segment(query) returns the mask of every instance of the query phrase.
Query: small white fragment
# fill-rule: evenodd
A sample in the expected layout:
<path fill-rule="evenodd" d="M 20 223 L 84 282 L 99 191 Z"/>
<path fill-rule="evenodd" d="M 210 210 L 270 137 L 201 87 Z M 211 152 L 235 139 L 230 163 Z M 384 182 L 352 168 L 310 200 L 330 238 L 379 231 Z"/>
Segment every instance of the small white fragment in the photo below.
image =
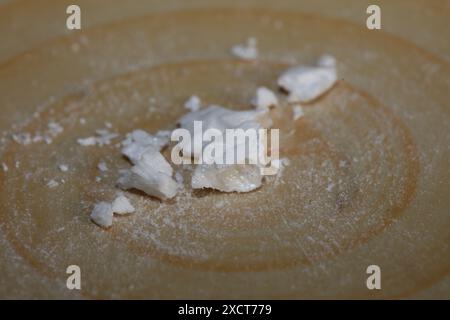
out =
<path fill-rule="evenodd" d="M 110 203 L 104 202 L 98 202 L 94 207 L 93 211 L 92 211 L 90 216 L 91 220 L 99 226 L 104 228 L 108 228 L 112 226 L 113 220 L 113 213 L 112 206 Z"/>
<path fill-rule="evenodd" d="M 336 60 L 334 56 L 327 54 L 323 54 L 319 59 L 317 64 L 319 67 L 332 68 L 336 67 Z"/>
<path fill-rule="evenodd" d="M 304 111 L 301 105 L 295 105 L 293 108 L 293 120 L 295 121 L 304 116 Z"/>
<path fill-rule="evenodd" d="M 114 200 L 112 204 L 112 211 L 116 214 L 122 215 L 134 213 L 135 209 L 131 204 L 128 198 L 122 195 L 121 195 Z"/>
<path fill-rule="evenodd" d="M 257 41 L 256 39 L 252 37 L 247 40 L 246 44 L 240 44 L 232 47 L 231 52 L 233 55 L 244 60 L 253 60 L 257 59 L 259 54 L 257 46 Z"/>
<path fill-rule="evenodd" d="M 103 161 L 102 161 L 98 163 L 97 167 L 101 172 L 105 172 L 108 171 L 108 167 L 106 163 Z"/>
<path fill-rule="evenodd" d="M 84 118 L 80 118 L 79 121 L 81 125 L 85 125 L 86 123 L 86 119 Z"/>
<path fill-rule="evenodd" d="M 68 172 L 69 170 L 69 169 L 68 165 L 62 164 L 60 165 L 59 166 L 59 170 L 63 172 Z"/>
<path fill-rule="evenodd" d="M 4 172 L 8 172 L 9 169 L 7 165 L 5 164 L 7 163 L 2 163 L 2 168 Z"/>
<path fill-rule="evenodd" d="M 54 180 L 50 180 L 47 184 L 47 187 L 51 189 L 55 188 L 59 186 L 59 183 L 58 182 Z"/>
<path fill-rule="evenodd" d="M 330 89 L 331 89 L 337 80 L 337 74 L 335 64 L 332 59 L 335 59 L 331 57 L 323 57 L 319 60 L 320 66 L 299 66 L 289 69 L 280 76 L 278 80 L 278 85 L 289 93 L 288 101 L 292 102 L 300 102 L 305 103 L 310 102 L 321 96 Z"/>
<path fill-rule="evenodd" d="M 77 140 L 78 144 L 79 144 L 83 146 L 92 146 L 96 145 L 96 138 L 94 137 L 90 137 L 86 138 L 80 139 Z"/>
<path fill-rule="evenodd" d="M 184 107 L 192 112 L 197 111 L 201 108 L 201 101 L 199 97 L 195 95 L 193 95 L 185 102 Z"/>
<path fill-rule="evenodd" d="M 270 108 L 271 107 L 276 107 L 278 104 L 278 99 L 274 92 L 269 89 L 265 87 L 261 87 L 257 89 L 255 96 L 252 100 L 251 102 L 253 106 L 254 106 L 258 109 L 262 109 L 266 110 Z"/>

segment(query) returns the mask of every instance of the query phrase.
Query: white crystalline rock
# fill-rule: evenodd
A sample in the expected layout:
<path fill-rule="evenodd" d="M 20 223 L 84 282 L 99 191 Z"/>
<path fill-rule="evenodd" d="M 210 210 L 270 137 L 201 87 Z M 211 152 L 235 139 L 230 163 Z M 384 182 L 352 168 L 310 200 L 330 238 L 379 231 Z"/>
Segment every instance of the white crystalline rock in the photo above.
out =
<path fill-rule="evenodd" d="M 197 189 L 210 188 L 225 192 L 237 192 L 241 193 L 245 192 L 249 192 L 260 187 L 262 183 L 262 178 L 261 171 L 258 165 L 200 165 L 196 167 L 192 179 L 192 188 Z"/>
<path fill-rule="evenodd" d="M 133 164 L 137 164 L 144 154 L 148 151 L 159 151 L 163 148 L 169 143 L 171 131 L 159 131 L 156 135 L 152 135 L 142 130 L 136 130 L 128 134 L 126 139 L 122 143 L 123 147 L 122 152 Z"/>
<path fill-rule="evenodd" d="M 256 107 L 258 109 L 262 109 L 266 110 L 270 108 L 271 107 L 276 107 L 278 104 L 278 99 L 274 92 L 269 89 L 264 87 L 261 87 L 257 89 L 255 96 L 252 100 L 252 105 Z"/>
<path fill-rule="evenodd" d="M 171 166 L 159 151 L 169 142 L 170 132 L 162 131 L 155 135 L 151 135 L 141 130 L 137 130 L 128 135 L 127 139 L 123 143 L 124 147 L 122 153 L 129 158 L 134 165 L 131 169 L 122 171 L 118 183 L 119 187 L 126 190 L 133 189 L 141 190 L 147 194 L 164 200 L 172 198 L 176 195 L 178 187 L 177 182 L 172 178 L 173 170 Z"/>
<path fill-rule="evenodd" d="M 112 226 L 113 220 L 113 213 L 112 206 L 110 203 L 104 202 L 98 202 L 94 207 L 93 211 L 92 211 L 90 216 L 91 220 L 99 226 L 104 228 L 108 228 Z"/>
<path fill-rule="evenodd" d="M 301 105 L 295 105 L 293 108 L 293 120 L 295 121 L 304 116 L 304 111 Z"/>
<path fill-rule="evenodd" d="M 246 43 L 247 44 L 240 44 L 232 47 L 231 52 L 233 55 L 241 59 L 246 60 L 253 60 L 257 59 L 259 54 L 257 46 L 257 40 L 254 38 L 249 38 Z"/>
<path fill-rule="evenodd" d="M 188 99 L 184 105 L 184 107 L 192 112 L 197 111 L 201 108 L 201 101 L 199 97 L 195 95 L 193 95 Z"/>
<path fill-rule="evenodd" d="M 290 102 L 299 102 L 306 103 L 314 100 L 322 95 L 334 86 L 337 80 L 336 62 L 334 58 L 327 55 L 320 58 L 317 66 L 299 66 L 289 69 L 280 76 L 278 80 L 278 85 L 289 93 L 289 97 L 288 98 Z"/>
<path fill-rule="evenodd" d="M 112 209 L 113 213 L 121 215 L 130 214 L 135 212 L 135 208 L 131 204 L 128 198 L 122 195 L 120 196 L 119 196 L 113 201 L 112 205 Z"/>
<path fill-rule="evenodd" d="M 178 120 L 180 127 L 188 130 L 193 138 L 194 136 L 194 121 L 202 121 L 202 128 L 203 132 L 209 129 L 216 129 L 222 132 L 224 138 L 225 136 L 225 129 L 241 129 L 245 130 L 249 129 L 253 129 L 257 130 L 263 127 L 261 124 L 263 120 L 262 117 L 266 112 L 263 110 L 253 110 L 241 111 L 231 110 L 220 106 L 212 105 L 207 108 L 187 114 Z M 192 150 L 183 150 L 184 155 L 182 156 L 199 158 L 198 150 L 192 147 Z M 256 155 L 250 155 L 249 158 L 258 159 Z M 204 142 L 203 149 L 208 143 L 209 142 Z M 259 149 L 263 151 L 262 148 Z"/>
<path fill-rule="evenodd" d="M 191 184 L 194 189 L 210 188 L 226 192 L 248 192 L 257 188 L 261 185 L 262 180 L 261 169 L 260 165 L 240 164 L 227 164 L 223 165 L 217 164 L 199 164 L 195 169 Z M 265 114 L 265 110 L 236 111 L 213 105 L 205 109 L 195 112 L 187 114 L 178 121 L 181 127 L 190 131 L 192 137 L 194 134 L 194 121 L 201 121 L 203 131 L 210 129 L 215 129 L 220 131 L 225 139 L 225 129 L 252 129 L 256 130 L 263 128 L 261 116 Z M 256 150 L 256 152 L 250 153 L 249 149 L 245 156 L 247 161 L 255 161 L 252 163 L 259 163 L 259 161 L 265 153 L 265 146 L 261 143 Z M 194 148 L 191 150 L 183 150 L 183 156 L 199 158 L 200 156 Z M 203 150 L 208 143 L 204 143 Z M 236 150 L 239 145 L 233 146 Z M 226 155 L 228 151 L 224 150 Z"/>

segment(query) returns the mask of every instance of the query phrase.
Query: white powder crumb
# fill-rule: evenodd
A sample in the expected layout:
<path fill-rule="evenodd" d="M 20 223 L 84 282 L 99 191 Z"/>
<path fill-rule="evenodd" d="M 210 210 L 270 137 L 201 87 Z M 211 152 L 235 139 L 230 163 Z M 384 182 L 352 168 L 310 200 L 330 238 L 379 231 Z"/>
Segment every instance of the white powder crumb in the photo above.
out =
<path fill-rule="evenodd" d="M 242 44 L 238 45 L 232 47 L 231 52 L 233 55 L 241 59 L 246 60 L 253 60 L 257 59 L 259 54 L 257 46 L 257 41 L 256 39 L 252 37 L 247 40 L 246 44 Z"/>
<path fill-rule="evenodd" d="M 91 220 L 99 226 L 104 228 L 108 228 L 112 226 L 113 220 L 113 213 L 112 206 L 110 203 L 104 202 L 98 202 L 94 207 L 93 211 L 92 211 L 90 216 Z"/>
<path fill-rule="evenodd" d="M 122 215 L 134 213 L 135 209 L 131 204 L 128 198 L 122 195 L 120 196 L 119 196 L 113 201 L 112 206 L 112 211 L 116 214 Z"/>
<path fill-rule="evenodd" d="M 7 163 L 2 163 L 2 168 L 4 172 L 8 172 L 9 169 L 7 165 L 5 164 Z"/>
<path fill-rule="evenodd" d="M 69 170 L 69 169 L 68 165 L 62 164 L 60 165 L 59 166 L 59 170 L 63 172 L 68 172 Z"/>
<path fill-rule="evenodd" d="M 335 186 L 335 184 L 333 183 L 329 183 L 329 184 L 326 189 L 328 192 L 332 192 Z"/>
<path fill-rule="evenodd" d="M 118 134 L 110 132 L 108 129 L 98 129 L 100 130 L 96 130 L 97 137 L 92 136 L 87 138 L 82 138 L 77 140 L 78 144 L 82 146 L 96 146 L 94 145 L 102 146 L 111 144 L 111 141 L 119 136 Z"/>
<path fill-rule="evenodd" d="M 293 120 L 295 121 L 299 119 L 304 116 L 304 111 L 302 107 L 303 106 L 297 105 L 296 104 L 293 108 Z"/>
<path fill-rule="evenodd" d="M 256 92 L 255 96 L 252 100 L 251 102 L 253 106 L 254 106 L 258 109 L 263 109 L 267 110 L 271 107 L 276 107 L 278 104 L 278 99 L 274 92 L 269 89 L 265 87 L 259 87 Z"/>
<path fill-rule="evenodd" d="M 102 178 L 100 177 L 96 177 L 96 182 L 101 182 L 102 180 Z"/>
<path fill-rule="evenodd" d="M 19 144 L 25 146 L 30 144 L 34 141 L 33 140 L 30 133 L 21 133 L 19 134 L 13 134 L 12 137 L 13 141 L 14 141 Z"/>
<path fill-rule="evenodd" d="M 19 169 L 21 164 L 20 161 L 16 161 L 15 164 L 15 168 L 18 169 Z"/>
<path fill-rule="evenodd" d="M 108 167 L 106 163 L 103 161 L 102 161 L 98 163 L 97 167 L 101 172 L 105 172 L 108 171 Z"/>
<path fill-rule="evenodd" d="M 197 111 L 201 108 L 201 100 L 198 96 L 194 95 L 193 95 L 185 102 L 184 107 L 192 112 Z"/>
<path fill-rule="evenodd" d="M 55 188 L 59 186 L 59 183 L 58 182 L 54 180 L 50 180 L 47 184 L 47 187 L 51 189 Z"/>
<path fill-rule="evenodd" d="M 85 125 L 86 123 L 86 119 L 84 118 L 80 118 L 79 121 L 81 125 Z"/>
<path fill-rule="evenodd" d="M 92 146 L 96 145 L 97 141 L 95 137 L 87 137 L 89 138 L 78 139 L 77 142 L 82 146 Z"/>
<path fill-rule="evenodd" d="M 292 102 L 301 102 L 305 103 L 310 102 L 321 96 L 330 89 L 331 89 L 337 80 L 337 73 L 334 58 L 330 56 L 322 56 L 319 60 L 319 66 L 299 66 L 289 69 L 280 76 L 278 80 L 278 85 L 289 93 L 288 101 Z"/>
<path fill-rule="evenodd" d="M 105 127 L 109 129 L 110 129 L 114 126 L 109 122 L 105 122 Z"/>

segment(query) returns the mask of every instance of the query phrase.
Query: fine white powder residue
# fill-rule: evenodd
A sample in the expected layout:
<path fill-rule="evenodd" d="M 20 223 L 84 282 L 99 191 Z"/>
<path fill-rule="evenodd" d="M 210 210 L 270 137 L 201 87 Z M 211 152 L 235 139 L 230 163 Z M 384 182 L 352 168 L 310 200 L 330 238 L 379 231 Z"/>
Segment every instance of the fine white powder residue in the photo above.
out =
<path fill-rule="evenodd" d="M 246 60 L 253 60 L 257 59 L 259 54 L 257 45 L 257 41 L 254 37 L 250 37 L 245 44 L 241 44 L 233 46 L 231 50 L 232 55 L 241 59 Z"/>

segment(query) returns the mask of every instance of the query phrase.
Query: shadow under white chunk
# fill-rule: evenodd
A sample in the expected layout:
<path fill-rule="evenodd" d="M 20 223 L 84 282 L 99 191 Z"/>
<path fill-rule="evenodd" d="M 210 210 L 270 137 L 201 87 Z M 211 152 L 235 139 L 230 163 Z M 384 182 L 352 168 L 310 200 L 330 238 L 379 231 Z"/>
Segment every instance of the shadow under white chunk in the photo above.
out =
<path fill-rule="evenodd" d="M 317 66 L 299 66 L 289 69 L 280 76 L 278 80 L 278 85 L 289 93 L 288 101 L 292 102 L 300 102 L 305 103 L 310 102 L 316 99 L 333 87 L 337 80 L 336 62 L 332 56 L 324 55 L 319 60 Z"/>

